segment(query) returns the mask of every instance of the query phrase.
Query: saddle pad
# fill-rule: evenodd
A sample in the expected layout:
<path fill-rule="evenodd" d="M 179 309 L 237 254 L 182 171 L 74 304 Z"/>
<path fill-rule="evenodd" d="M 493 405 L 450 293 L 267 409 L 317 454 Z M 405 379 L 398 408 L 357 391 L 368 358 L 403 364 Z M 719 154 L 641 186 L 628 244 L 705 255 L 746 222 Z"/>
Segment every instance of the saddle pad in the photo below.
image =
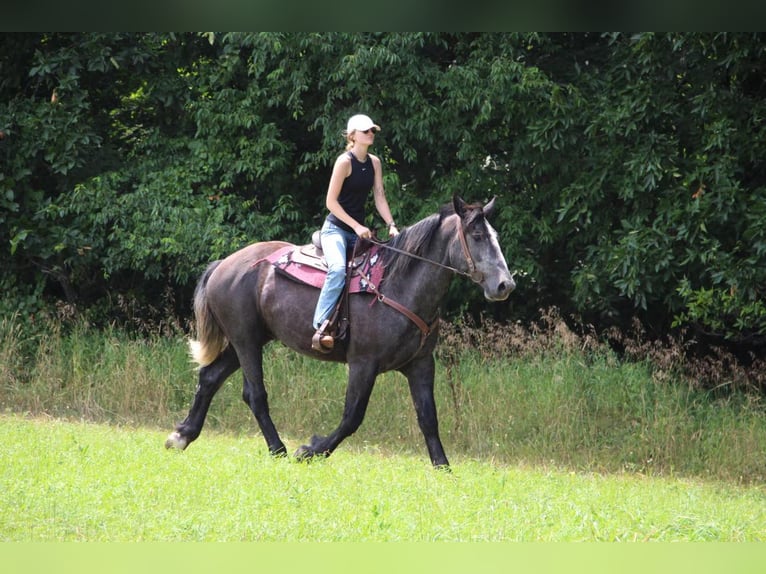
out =
<path fill-rule="evenodd" d="M 326 268 L 321 269 L 308 262 L 305 257 L 301 255 L 301 247 L 287 246 L 278 250 L 261 261 L 269 261 L 280 273 L 296 281 L 318 288 L 323 286 L 326 275 Z M 355 272 L 352 277 L 349 289 L 349 293 L 362 293 L 373 292 L 369 287 L 370 283 L 375 287 L 379 287 L 384 275 L 384 270 L 379 252 L 379 246 L 373 245 L 363 256 L 355 258 Z"/>

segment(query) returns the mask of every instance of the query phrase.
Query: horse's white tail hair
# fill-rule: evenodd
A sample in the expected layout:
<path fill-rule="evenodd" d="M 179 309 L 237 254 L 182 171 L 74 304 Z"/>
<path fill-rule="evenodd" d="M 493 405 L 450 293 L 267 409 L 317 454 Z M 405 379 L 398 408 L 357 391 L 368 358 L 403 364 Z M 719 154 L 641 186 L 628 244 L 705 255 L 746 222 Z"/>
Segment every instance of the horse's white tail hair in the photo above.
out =
<path fill-rule="evenodd" d="M 210 275 L 219 262 L 217 261 L 210 264 L 199 281 L 194 293 L 194 309 L 197 338 L 189 340 L 189 348 L 192 359 L 201 367 L 205 367 L 214 361 L 228 345 L 228 341 L 207 304 L 206 291 L 206 286 Z"/>

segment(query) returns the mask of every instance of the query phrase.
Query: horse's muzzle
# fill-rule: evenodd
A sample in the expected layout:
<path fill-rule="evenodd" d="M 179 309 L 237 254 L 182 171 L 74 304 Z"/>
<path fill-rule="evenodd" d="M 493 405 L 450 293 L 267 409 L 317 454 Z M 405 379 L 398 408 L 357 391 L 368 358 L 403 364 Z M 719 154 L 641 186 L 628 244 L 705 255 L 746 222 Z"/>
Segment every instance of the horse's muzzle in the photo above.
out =
<path fill-rule="evenodd" d="M 492 285 L 490 282 L 485 280 L 484 287 L 484 294 L 486 299 L 490 301 L 502 301 L 507 299 L 515 288 L 516 284 L 512 276 L 510 274 L 501 278 Z"/>

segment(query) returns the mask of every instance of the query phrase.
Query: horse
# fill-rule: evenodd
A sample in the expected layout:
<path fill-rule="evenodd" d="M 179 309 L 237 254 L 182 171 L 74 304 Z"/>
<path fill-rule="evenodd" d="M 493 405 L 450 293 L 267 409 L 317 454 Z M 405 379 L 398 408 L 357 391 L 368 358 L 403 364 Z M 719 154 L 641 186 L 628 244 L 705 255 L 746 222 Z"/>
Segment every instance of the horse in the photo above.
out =
<path fill-rule="evenodd" d="M 343 440 L 354 433 L 362 423 L 377 375 L 396 370 L 406 377 L 418 421 L 433 467 L 450 469 L 440 437 L 434 395 L 435 362 L 434 351 L 437 342 L 440 307 L 454 274 L 464 275 L 480 286 L 487 301 L 505 301 L 516 286 L 498 242 L 498 234 L 488 221 L 495 209 L 495 197 L 485 205 L 478 203 L 469 204 L 456 195 L 437 212 L 403 229 L 399 235 L 381 244 L 385 277 L 373 293 L 349 295 L 349 330 L 347 338 L 326 355 L 311 349 L 313 311 L 318 300 L 318 289 L 294 281 L 275 272 L 275 267 L 265 260 L 271 254 L 292 244 L 281 241 L 255 242 L 208 266 L 198 281 L 193 299 L 197 339 L 189 341 L 192 357 L 199 365 L 197 389 L 187 416 L 167 438 L 165 447 L 183 450 L 199 436 L 212 399 L 227 378 L 241 368 L 243 372 L 243 399 L 252 411 L 271 454 L 283 456 L 288 454 L 270 415 L 263 373 L 263 348 L 275 339 L 289 348 L 322 361 L 345 362 L 349 366 L 344 408 L 339 426 L 327 436 L 314 436 L 293 454 L 298 461 L 329 456 Z"/>

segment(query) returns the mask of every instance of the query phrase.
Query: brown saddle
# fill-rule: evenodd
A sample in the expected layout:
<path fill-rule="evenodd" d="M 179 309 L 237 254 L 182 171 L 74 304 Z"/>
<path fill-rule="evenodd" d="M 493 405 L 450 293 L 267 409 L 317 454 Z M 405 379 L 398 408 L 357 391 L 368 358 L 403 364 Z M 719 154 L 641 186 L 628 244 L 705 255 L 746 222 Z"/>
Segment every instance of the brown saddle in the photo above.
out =
<path fill-rule="evenodd" d="M 298 272 L 302 265 L 326 273 L 328 268 L 321 246 L 320 229 L 312 233 L 311 243 L 294 247 L 289 253 L 289 259 L 292 265 L 291 267 L 276 265 L 294 278 L 313 284 L 311 281 L 306 281 L 305 275 Z M 358 240 L 354 252 L 348 255 L 353 258 L 350 267 L 351 271 L 364 266 L 370 258 L 368 253 L 375 244 L 362 240 Z M 284 252 L 280 255 L 284 259 Z M 321 288 L 321 284 L 317 285 Z"/>
<path fill-rule="evenodd" d="M 375 297 L 373 301 L 379 301 L 395 309 L 410 319 L 419 329 L 421 333 L 420 347 L 421 348 L 438 323 L 438 315 L 430 325 L 407 308 L 377 291 L 384 277 L 384 267 L 381 260 L 380 251 L 381 245 L 360 239 L 356 244 L 352 259 L 352 264 L 347 267 L 346 285 L 333 313 L 324 328 L 324 333 L 329 334 L 346 344 L 349 333 L 349 293 L 368 293 Z M 253 266 L 268 261 L 282 275 L 296 281 L 319 288 L 323 285 L 328 268 L 322 252 L 319 237 L 319 231 L 314 231 L 311 244 L 299 246 L 289 245 L 278 250 L 269 256 L 254 263 Z"/>

